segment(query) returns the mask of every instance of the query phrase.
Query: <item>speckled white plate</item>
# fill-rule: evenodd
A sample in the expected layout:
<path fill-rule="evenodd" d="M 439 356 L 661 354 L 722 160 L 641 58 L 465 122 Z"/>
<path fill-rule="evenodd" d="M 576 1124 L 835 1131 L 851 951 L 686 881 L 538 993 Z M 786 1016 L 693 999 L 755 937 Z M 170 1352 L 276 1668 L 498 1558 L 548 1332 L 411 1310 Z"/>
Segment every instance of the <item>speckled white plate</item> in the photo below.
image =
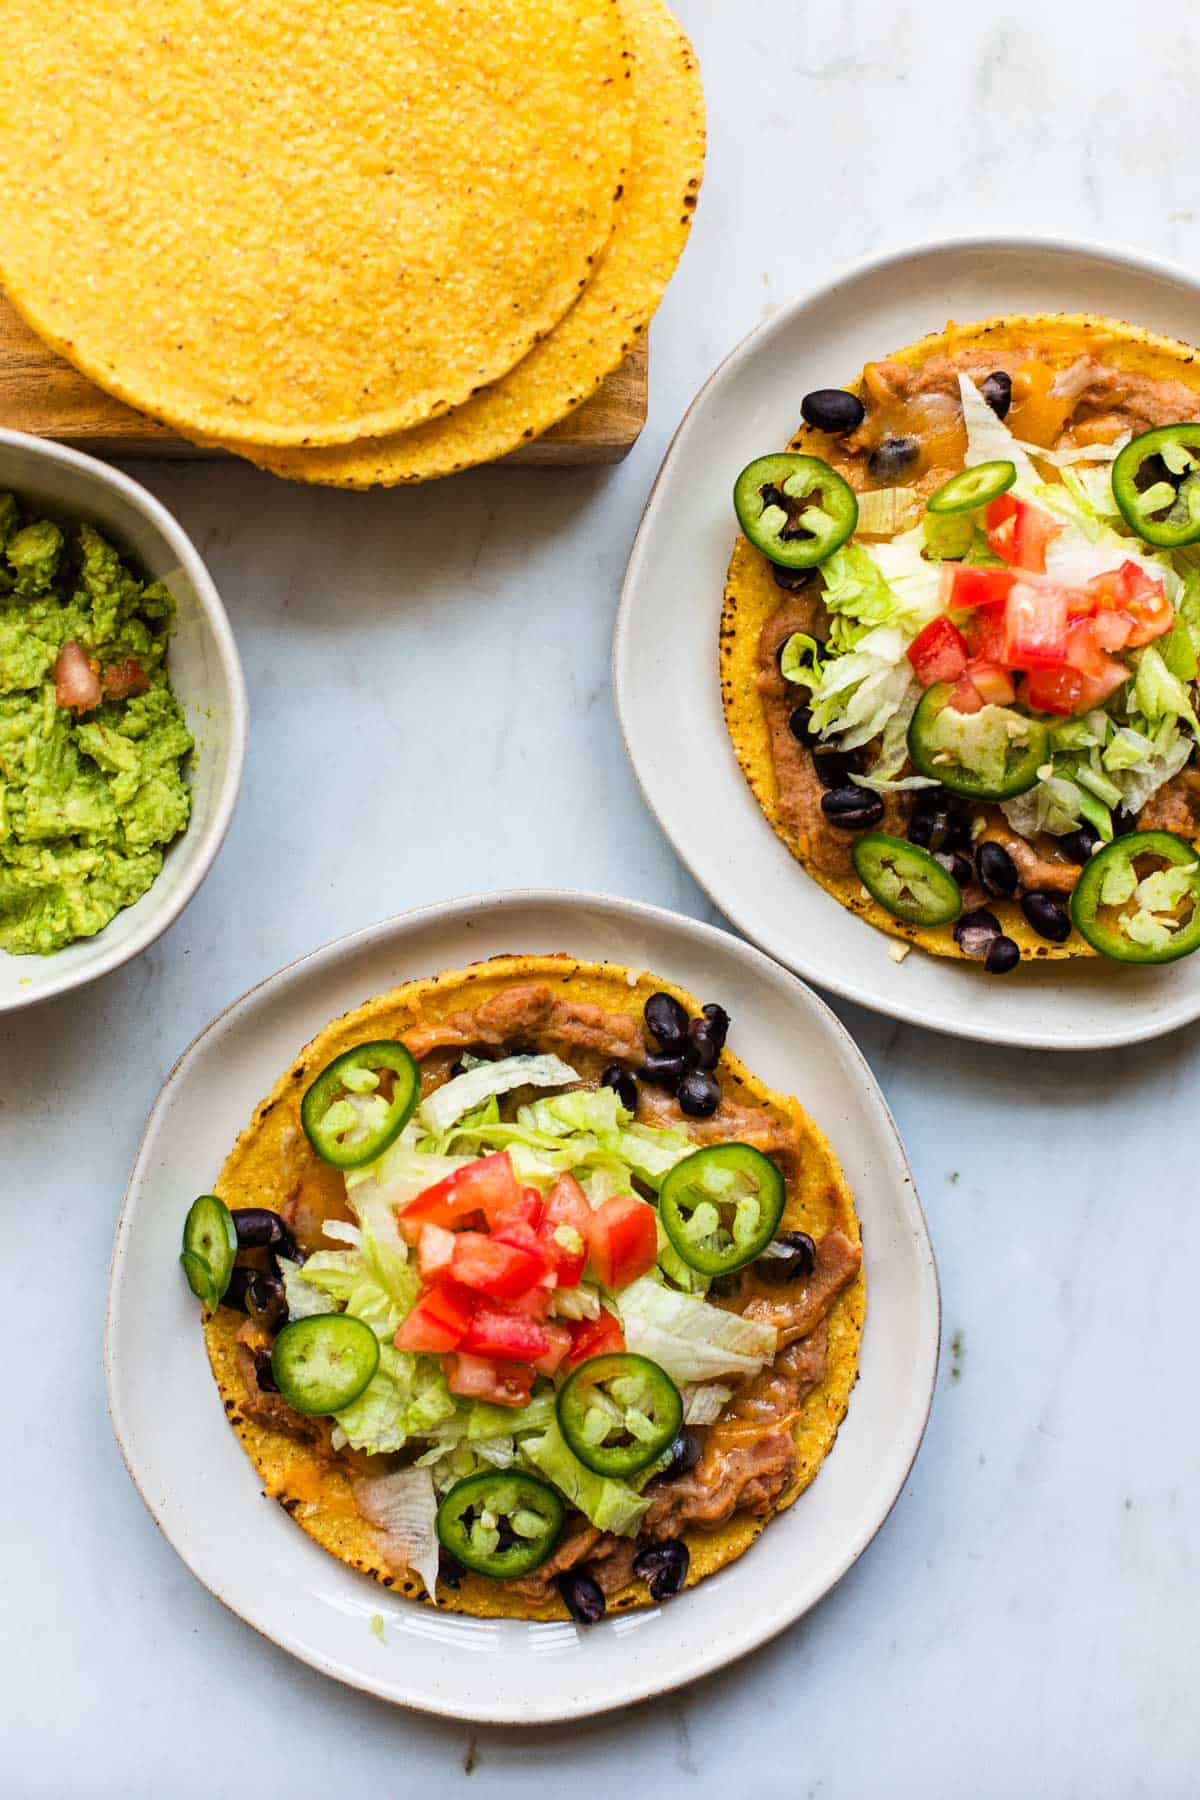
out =
<path fill-rule="evenodd" d="M 869 1544 L 901 1490 L 925 1429 L 938 1358 L 939 1300 L 933 1255 L 906 1158 L 880 1090 L 846 1031 L 817 997 L 767 958 L 728 934 L 661 910 L 610 898 L 548 891 L 474 897 L 411 913 L 316 951 L 247 994 L 214 1021 L 179 1059 L 150 1116 L 120 1219 L 110 1278 L 104 1354 L 110 1411 L 126 1464 L 152 1516 L 195 1575 L 226 1605 L 286 1650 L 339 1680 L 397 1703 L 477 1721 L 533 1723 L 590 1715 L 676 1687 L 732 1661 L 796 1620 L 827 1592 Z M 731 1011 L 733 1043 L 752 1069 L 777 1088 L 795 1093 L 830 1138 L 856 1195 L 866 1253 L 868 1308 L 858 1383 L 835 1447 L 812 1487 L 734 1565 L 662 1608 L 624 1615 L 597 1627 L 460 1618 L 387 1593 L 328 1556 L 261 1494 L 256 1475 L 224 1418 L 191 1300 L 177 1266 L 180 1229 L 189 1199 L 210 1187 L 236 1134 L 302 1044 L 329 1020 L 392 984 L 494 955 L 523 950 L 558 951 L 652 970 Z M 376 1612 L 385 1619 L 383 1643 L 369 1627 Z"/>
<path fill-rule="evenodd" d="M 857 268 L 777 313 L 746 339 L 714 373 L 683 419 L 652 492 L 630 560 L 614 642 L 614 687 L 625 742 L 647 800 L 681 858 L 725 915 L 752 940 L 799 974 L 878 1012 L 964 1037 L 1003 1044 L 1060 1049 L 1102 1048 L 1160 1035 L 1200 1016 L 1200 956 L 1160 969 L 1139 969 L 1098 959 L 1027 965 L 1006 978 L 988 977 L 977 965 L 913 952 L 899 965 L 888 953 L 896 941 L 851 914 L 808 877 L 767 823 L 742 776 L 725 728 L 719 692 L 717 642 L 725 574 L 736 531 L 730 496 L 735 475 L 754 455 L 786 444 L 800 420 L 800 400 L 809 389 L 850 381 L 862 365 L 945 325 L 1007 312 L 1084 310 L 1119 317 L 1200 345 L 1200 283 L 1184 272 L 1127 252 L 1048 240 L 961 240 L 892 254 Z"/>

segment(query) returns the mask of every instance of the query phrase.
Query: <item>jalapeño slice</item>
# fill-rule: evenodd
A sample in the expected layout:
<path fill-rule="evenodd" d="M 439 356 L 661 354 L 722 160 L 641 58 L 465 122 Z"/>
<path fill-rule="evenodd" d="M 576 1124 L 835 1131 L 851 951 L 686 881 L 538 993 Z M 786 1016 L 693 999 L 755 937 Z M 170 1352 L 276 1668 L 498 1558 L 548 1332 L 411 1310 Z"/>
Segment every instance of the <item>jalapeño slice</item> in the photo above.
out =
<path fill-rule="evenodd" d="M 380 1360 L 379 1341 L 373 1331 L 361 1320 L 347 1314 L 330 1313 L 309 1316 L 286 1324 L 276 1337 L 271 1354 L 272 1374 L 283 1397 L 295 1410 L 303 1414 L 328 1415 L 347 1407 L 365 1390 L 375 1373 Z"/>
<path fill-rule="evenodd" d="M 856 871 L 873 898 L 891 914 L 907 924 L 928 927 L 952 923 L 962 912 L 962 892 L 952 875 L 927 852 L 909 842 L 874 831 L 857 840 L 851 853 Z"/>
<path fill-rule="evenodd" d="M 682 1425 L 683 1403 L 678 1389 L 660 1365 L 643 1356 L 625 1352 L 595 1356 L 579 1364 L 559 1390 L 556 1399 L 557 1418 L 563 1437 L 579 1461 L 598 1475 L 620 1479 L 646 1468 L 674 1441 Z"/>
<path fill-rule="evenodd" d="M 185 1219 L 180 1259 L 192 1291 L 213 1312 L 227 1290 L 233 1273 L 238 1247 L 236 1230 L 229 1210 L 221 1199 L 214 1195 L 202 1195 L 193 1202 Z"/>
<path fill-rule="evenodd" d="M 441 1502 L 436 1515 L 436 1533 L 443 1547 L 465 1568 L 492 1579 L 518 1578 L 537 1568 L 554 1550 L 563 1529 L 565 1509 L 562 1499 L 548 1484 L 523 1470 L 483 1471 L 454 1485 Z"/>
<path fill-rule="evenodd" d="M 1071 896 L 1070 909 L 1073 925 L 1093 948 L 1112 959 L 1141 964 L 1159 964 L 1173 961 L 1200 949 L 1200 853 L 1192 844 L 1167 831 L 1141 831 L 1122 836 L 1095 853 L 1084 867 Z"/>
<path fill-rule="evenodd" d="M 755 1260 L 774 1236 L 783 1211 L 786 1194 L 783 1176 L 775 1163 L 753 1147 L 742 1142 L 707 1146 L 687 1156 L 668 1172 L 659 1194 L 660 1219 L 673 1247 L 685 1263 L 710 1277 L 730 1273 Z"/>
<path fill-rule="evenodd" d="M 822 459 L 810 455 L 787 452 L 757 458 L 742 471 L 734 486 L 734 506 L 741 528 L 751 543 L 775 564 L 790 569 L 811 568 L 824 560 L 851 536 L 858 522 L 858 501 L 849 483 Z"/>
<path fill-rule="evenodd" d="M 994 460 L 963 470 L 946 481 L 927 500 L 927 511 L 936 514 L 955 514 L 973 511 L 986 505 L 1012 487 L 1016 479 L 1016 466 L 1009 460 Z"/>
<path fill-rule="evenodd" d="M 1049 760 L 1048 735 L 1045 725 L 1010 708 L 986 705 L 980 713 L 961 714 L 948 705 L 953 689 L 951 683 L 945 682 L 928 687 L 917 707 L 908 730 L 908 752 L 916 769 L 956 794 L 981 801 L 1007 799 L 1031 789 L 1038 779 L 1038 769 Z"/>
<path fill-rule="evenodd" d="M 1200 540 L 1200 421 L 1159 426 L 1132 439 L 1113 462 L 1111 481 L 1114 500 L 1127 524 L 1144 541 L 1157 547 L 1172 548 Z"/>
<path fill-rule="evenodd" d="M 420 1097 L 420 1071 L 404 1043 L 382 1040 L 359 1044 L 333 1060 L 307 1089 L 301 1105 L 301 1123 L 310 1143 L 322 1160 L 339 1169 L 354 1169 L 375 1161 L 397 1137 L 410 1117 Z M 390 1076 L 390 1098 L 385 1086 Z"/>

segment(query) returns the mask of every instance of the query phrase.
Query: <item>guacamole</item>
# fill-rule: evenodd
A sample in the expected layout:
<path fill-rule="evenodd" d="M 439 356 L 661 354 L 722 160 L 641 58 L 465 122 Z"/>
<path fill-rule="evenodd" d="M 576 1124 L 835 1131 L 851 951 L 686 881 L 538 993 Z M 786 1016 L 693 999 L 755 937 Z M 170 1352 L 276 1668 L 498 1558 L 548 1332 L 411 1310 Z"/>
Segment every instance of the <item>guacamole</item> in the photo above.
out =
<path fill-rule="evenodd" d="M 98 931 L 147 890 L 162 868 L 163 849 L 187 825 L 191 799 L 181 768 L 193 742 L 165 671 L 167 636 L 175 602 L 163 583 L 141 581 L 111 545 L 89 523 L 70 528 L 25 514 L 13 495 L 0 495 L 0 949 L 16 954 L 49 954 Z"/>

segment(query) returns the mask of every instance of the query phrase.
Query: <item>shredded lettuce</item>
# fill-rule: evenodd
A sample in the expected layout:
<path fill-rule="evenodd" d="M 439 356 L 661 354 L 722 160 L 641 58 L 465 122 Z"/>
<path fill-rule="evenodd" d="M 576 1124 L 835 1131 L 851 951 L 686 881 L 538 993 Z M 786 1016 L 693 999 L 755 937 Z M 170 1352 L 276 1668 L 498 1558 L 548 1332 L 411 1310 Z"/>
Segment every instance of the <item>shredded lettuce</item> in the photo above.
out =
<path fill-rule="evenodd" d="M 441 1138 L 462 1116 L 477 1110 L 489 1099 L 521 1087 L 561 1087 L 580 1081 L 578 1073 L 555 1055 L 514 1055 L 492 1062 L 481 1062 L 435 1090 L 420 1104 L 419 1117 L 430 1135 Z"/>
<path fill-rule="evenodd" d="M 600 1476 L 589 1470 L 574 1456 L 562 1436 L 557 1423 L 553 1421 L 542 1436 L 529 1437 L 521 1443 L 521 1456 L 552 1483 L 598 1529 L 624 1536 L 634 1536 L 649 1504 L 633 1484 Z M 643 1485 L 663 1466 L 658 1461 L 637 1476 L 637 1485 Z"/>
<path fill-rule="evenodd" d="M 1017 487 L 1032 488 L 1038 484 L 1037 472 L 1026 451 L 1005 423 L 996 415 L 970 377 L 961 373 L 958 377 L 963 418 L 967 441 L 964 463 L 968 468 L 992 461 L 1007 460 L 1014 464 L 1017 474 Z"/>
<path fill-rule="evenodd" d="M 773 1325 L 746 1319 L 666 1286 L 650 1273 L 620 1292 L 617 1302 L 628 1348 L 657 1362 L 677 1383 L 702 1382 L 727 1374 L 752 1375 L 775 1356 L 777 1338 Z"/>
<path fill-rule="evenodd" d="M 732 1396 L 732 1389 L 718 1382 L 687 1385 L 681 1392 L 684 1404 L 684 1424 L 690 1426 L 703 1426 L 713 1423 L 718 1419 L 723 1408 Z"/>
<path fill-rule="evenodd" d="M 439 1560 L 439 1547 L 436 1531 L 437 1498 L 429 1471 L 418 1467 L 411 1467 L 359 1481 L 355 1486 L 355 1498 L 365 1516 L 399 1547 L 404 1545 L 408 1567 L 420 1576 L 429 1597 L 434 1598 Z M 383 1636 L 381 1620 L 378 1635 Z"/>

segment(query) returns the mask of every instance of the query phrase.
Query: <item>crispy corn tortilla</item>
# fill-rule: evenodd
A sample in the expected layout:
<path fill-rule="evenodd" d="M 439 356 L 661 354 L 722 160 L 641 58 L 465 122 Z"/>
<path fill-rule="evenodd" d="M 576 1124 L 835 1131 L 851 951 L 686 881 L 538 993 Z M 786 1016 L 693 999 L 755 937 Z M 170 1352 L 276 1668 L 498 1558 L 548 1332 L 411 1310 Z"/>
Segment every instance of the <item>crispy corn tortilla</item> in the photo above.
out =
<path fill-rule="evenodd" d="M 631 165 L 617 206 L 612 235 L 588 286 L 555 328 L 514 368 L 447 414 L 395 436 L 368 438 L 336 448 L 264 451 L 233 444 L 259 466 L 288 479 L 355 488 L 416 482 L 440 477 L 501 457 L 544 432 L 584 402 L 621 363 L 655 311 L 685 245 L 698 197 L 704 162 L 704 106 L 698 66 L 688 40 L 662 0 L 621 0 L 633 62 L 634 126 Z"/>
<path fill-rule="evenodd" d="M 120 399 L 188 433 L 265 444 L 333 443 L 404 428 L 447 410 L 508 370 L 555 324 L 583 290 L 607 241 L 630 152 L 632 79 L 619 0 L 172 0 L 10 0 L 5 9 L 6 100 L 0 114 L 0 275 L 16 308 L 55 349 Z"/>
<path fill-rule="evenodd" d="M 302 1167 L 318 1166 L 299 1126 L 299 1100 L 308 1085 L 332 1058 L 362 1041 L 403 1035 L 466 1008 L 475 1008 L 505 988 L 532 980 L 569 983 L 572 998 L 637 1016 L 654 991 L 670 991 L 694 1014 L 698 1004 L 689 994 L 646 973 L 554 955 L 501 957 L 394 989 L 329 1025 L 300 1052 L 238 1138 L 214 1189 L 231 1206 L 283 1206 Z M 242 1411 L 243 1387 L 235 1360 L 235 1338 L 242 1316 L 225 1307 L 204 1322 L 207 1349 L 226 1414 L 263 1483 L 264 1493 L 277 1500 L 313 1539 L 348 1565 L 407 1596 L 428 1600 L 420 1580 L 389 1571 L 375 1529 L 356 1512 L 347 1476 L 329 1467 L 313 1449 L 250 1418 Z M 783 1226 L 819 1236 L 835 1228 L 861 1241 L 853 1198 L 828 1142 L 795 1099 L 774 1093 L 727 1050 L 720 1063 L 723 1090 L 734 1101 L 768 1108 L 795 1126 L 804 1150 L 800 1193 L 790 1195 Z M 858 1349 L 865 1309 L 865 1281 L 861 1270 L 828 1314 L 829 1345 L 826 1378 L 806 1400 L 794 1431 L 799 1453 L 798 1479 L 776 1510 L 789 1506 L 815 1477 L 836 1436 L 857 1376 Z M 559 1600 L 539 1606 L 479 1576 L 467 1575 L 457 1593 L 443 1587 L 440 1608 L 474 1615 L 550 1619 L 568 1617 Z M 746 1550 L 769 1521 L 736 1516 L 716 1532 L 687 1533 L 691 1561 L 688 1586 L 726 1565 Z M 609 1600 L 610 1611 L 649 1604 L 648 1591 L 637 1581 Z"/>
<path fill-rule="evenodd" d="M 774 581 L 769 562 L 739 534 L 728 570 L 721 624 L 719 658 L 722 699 L 728 731 L 745 778 L 773 829 L 815 881 L 847 908 L 881 930 L 936 955 L 966 959 L 949 926 L 932 928 L 909 925 L 894 917 L 869 895 L 856 876 L 838 877 L 814 867 L 807 842 L 789 830 L 781 817 L 765 709 L 755 681 L 761 629 L 787 597 Z M 977 346 L 1000 351 L 1034 340 L 1056 365 L 1066 366 L 1083 353 L 1095 354 L 1108 364 L 1159 380 L 1180 381 L 1200 392 L 1200 355 L 1195 348 L 1122 321 L 1086 314 L 1002 315 L 977 323 L 953 324 L 889 355 L 917 369 L 935 355 Z M 1015 901 L 987 901 L 1005 932 L 1018 944 L 1023 960 L 1061 960 L 1098 955 L 1076 931 L 1064 945 L 1053 945 L 1033 931 Z M 800 451 L 829 441 L 803 425 L 786 448 Z"/>

